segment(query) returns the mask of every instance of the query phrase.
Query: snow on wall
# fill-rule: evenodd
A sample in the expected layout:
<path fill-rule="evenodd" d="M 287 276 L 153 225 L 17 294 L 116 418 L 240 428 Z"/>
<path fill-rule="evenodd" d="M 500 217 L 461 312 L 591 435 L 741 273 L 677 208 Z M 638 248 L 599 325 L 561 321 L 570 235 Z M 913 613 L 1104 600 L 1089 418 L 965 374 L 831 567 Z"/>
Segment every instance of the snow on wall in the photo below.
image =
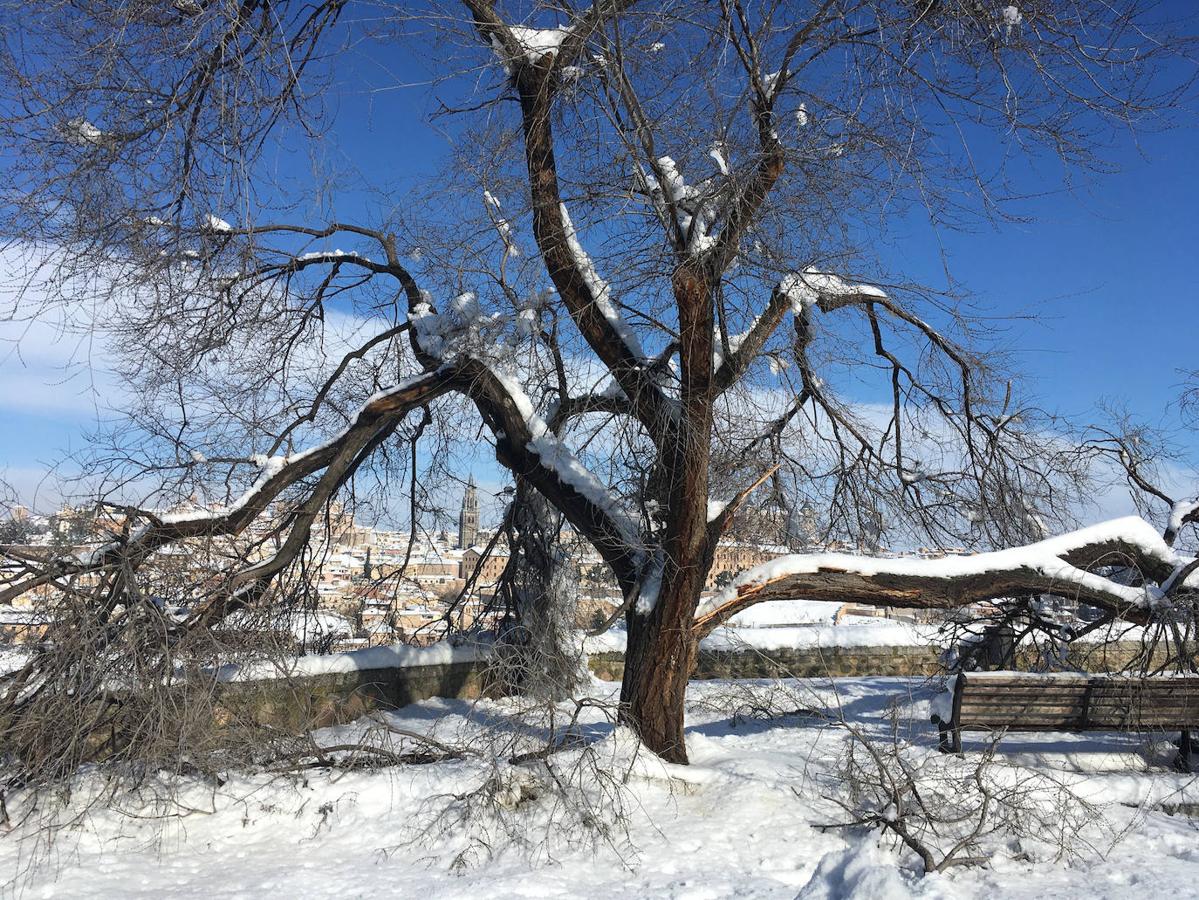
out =
<path fill-rule="evenodd" d="M 326 655 L 311 655 L 282 660 L 277 663 L 262 662 L 241 666 L 225 666 L 218 675 L 218 681 L 227 682 L 280 679 L 294 677 L 349 673 L 366 670 L 404 668 L 474 662 L 487 658 L 490 646 L 479 644 L 452 645 L 444 641 L 425 647 L 396 644 Z"/>
<path fill-rule="evenodd" d="M 933 626 L 922 627 L 903 622 L 891 621 L 873 621 L 868 624 L 800 625 L 784 627 L 744 628 L 719 627 L 701 641 L 699 649 L 711 651 L 734 651 L 747 648 L 759 650 L 775 650 L 823 648 L 926 647 L 935 643 L 937 629 Z"/>
<path fill-rule="evenodd" d="M 904 622 L 870 619 L 858 623 L 832 624 L 800 624 L 777 627 L 718 627 L 700 642 L 700 649 L 705 651 L 780 650 L 822 648 L 923 647 L 935 645 L 938 634 L 937 626 L 919 626 Z M 624 652 L 628 635 L 623 629 L 615 628 L 603 634 L 585 637 L 583 646 L 586 653 Z"/>

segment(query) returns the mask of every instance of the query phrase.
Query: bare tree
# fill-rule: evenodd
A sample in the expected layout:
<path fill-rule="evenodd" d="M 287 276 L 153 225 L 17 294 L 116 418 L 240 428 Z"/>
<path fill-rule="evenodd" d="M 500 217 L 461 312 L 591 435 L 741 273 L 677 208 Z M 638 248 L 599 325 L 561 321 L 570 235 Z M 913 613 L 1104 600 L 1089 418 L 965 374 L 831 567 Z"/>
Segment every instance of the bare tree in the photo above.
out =
<path fill-rule="evenodd" d="M 15 163 L 4 189 L 5 225 L 49 293 L 14 293 L 13 317 L 65 307 L 105 333 L 126 377 L 125 418 L 84 470 L 90 488 L 119 505 L 122 523 L 109 543 L 86 553 L 14 560 L 0 587 L 0 603 L 37 589 L 72 592 L 72 613 L 94 623 L 85 652 L 103 657 L 129 640 L 150 640 L 137 581 L 157 554 L 180 542 L 244 534 L 270 514 L 272 540 L 256 554 L 233 554 L 185 617 L 151 642 L 166 661 L 183 635 L 208 632 L 231 613 L 270 604 L 276 583 L 302 561 L 314 527 L 332 500 L 373 479 L 419 496 L 416 442 L 437 441 L 436 471 L 453 465 L 453 436 L 477 433 L 528 496 L 538 495 L 600 554 L 621 589 L 628 642 L 620 714 L 655 754 L 684 763 L 684 694 L 700 636 L 747 604 L 788 595 L 946 609 L 984 599 L 1061 592 L 1138 621 L 1190 586 L 1182 558 L 1133 524 L 984 558 L 970 571 L 808 559 L 775 579 L 759 573 L 701 609 L 700 598 L 719 541 L 755 490 L 790 508 L 818 507 L 824 531 L 875 546 L 884 536 L 1007 547 L 1063 530 L 1086 467 L 1056 439 L 1053 419 L 1021 401 L 996 349 L 962 298 L 933 294 L 884 269 L 869 245 L 889 216 L 917 207 L 945 227 L 978 215 L 1002 218 L 1011 187 L 994 145 L 1086 170 L 1102 166 L 1094 151 L 1113 126 L 1151 126 L 1180 103 L 1189 85 L 1169 67 L 1184 43 L 1135 0 L 1000 4 L 887 0 L 642 5 L 603 0 L 588 8 L 463 0 L 418 15 L 397 4 L 242 2 L 7 6 L 0 133 Z M 339 123 L 322 115 L 321 92 L 353 76 L 369 53 L 429 55 L 433 40 L 452 49 L 429 63 L 456 151 L 448 171 L 423 183 L 379 178 L 371 202 L 338 202 L 335 179 L 288 181 L 277 155 Z M 0 716 L 6 730 L 64 681 L 46 676 L 40 655 L 6 684 Z M 161 509 L 195 492 L 207 509 L 164 514 Z M 889 398 L 882 406 L 853 402 L 864 381 Z"/>

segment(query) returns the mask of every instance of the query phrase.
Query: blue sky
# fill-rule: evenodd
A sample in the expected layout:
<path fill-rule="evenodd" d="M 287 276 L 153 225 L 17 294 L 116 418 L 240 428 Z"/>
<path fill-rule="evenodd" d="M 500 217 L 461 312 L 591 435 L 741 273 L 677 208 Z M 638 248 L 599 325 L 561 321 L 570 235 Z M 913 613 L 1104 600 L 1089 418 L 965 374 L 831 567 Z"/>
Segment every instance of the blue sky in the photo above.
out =
<path fill-rule="evenodd" d="M 1010 343 L 1019 347 L 1021 366 L 1044 404 L 1068 414 L 1085 415 L 1100 399 L 1126 404 L 1139 415 L 1156 420 L 1177 394 L 1180 368 L 1199 366 L 1194 347 L 1199 331 L 1194 263 L 1199 232 L 1195 212 L 1199 205 L 1199 128 L 1192 126 L 1140 137 L 1140 147 L 1123 140 L 1110 157 L 1122 170 L 1116 174 L 1095 176 L 1077 190 L 1061 192 L 1020 205 L 1037 220 L 966 233 L 940 233 L 954 274 L 994 315 L 1016 317 L 1034 313 L 1038 322 L 1011 321 Z M 946 283 L 938 255 L 927 229 L 912 229 L 897 249 L 912 276 L 934 285 Z M 1180 435 L 1193 448 L 1199 446 L 1193 436 Z"/>
<path fill-rule="evenodd" d="M 1158 422 L 1177 393 L 1181 369 L 1199 367 L 1194 344 L 1199 331 L 1193 270 L 1199 236 L 1195 212 L 1199 207 L 1199 125 L 1192 123 L 1166 132 L 1119 139 L 1105 157 L 1121 171 L 1088 179 L 1075 188 L 1026 202 L 1016 210 L 1035 217 L 1035 222 L 937 233 L 912 218 L 892 230 L 882 251 L 889 268 L 935 287 L 946 286 L 940 249 L 945 251 L 955 278 L 995 317 L 1009 318 L 1006 345 L 1017 350 L 1016 363 L 1041 405 L 1074 416 L 1087 416 L 1100 401 L 1126 405 L 1138 416 Z M 87 352 L 71 340 L 55 341 L 53 328 L 39 328 L 25 336 L 0 323 L 0 476 L 28 492 L 48 463 L 82 442 L 84 432 L 96 424 L 98 412 L 91 386 Z M 411 65 L 396 73 L 365 57 L 354 74 L 385 90 L 369 92 L 357 87 L 337 93 L 335 135 L 321 150 L 340 167 L 414 175 L 435 171 L 445 151 L 445 136 L 436 130 L 412 128 L 413 116 L 424 117 L 434 107 L 421 70 Z M 1056 174 L 1043 183 L 1027 174 L 1029 191 L 1058 186 Z M 1179 432 L 1178 440 L 1193 452 L 1199 450 L 1199 437 Z M 301 171 L 304 159 L 281 160 L 285 168 Z M 1020 320 L 1026 314 L 1036 314 L 1036 322 Z"/>

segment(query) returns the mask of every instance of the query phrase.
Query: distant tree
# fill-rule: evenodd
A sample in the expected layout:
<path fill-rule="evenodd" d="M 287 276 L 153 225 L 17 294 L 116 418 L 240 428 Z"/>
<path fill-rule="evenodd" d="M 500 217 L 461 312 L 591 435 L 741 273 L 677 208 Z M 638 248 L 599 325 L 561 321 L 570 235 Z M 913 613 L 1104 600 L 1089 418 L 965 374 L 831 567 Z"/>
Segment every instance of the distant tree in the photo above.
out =
<path fill-rule="evenodd" d="M 536 495 L 600 554 L 619 586 L 628 637 L 620 715 L 656 754 L 684 763 L 684 694 L 700 637 L 750 603 L 791 596 L 916 607 L 955 607 L 986 599 L 1058 592 L 1139 621 L 1188 584 L 1157 534 L 1127 525 L 970 566 L 794 565 L 718 607 L 700 605 L 716 546 L 752 492 L 766 485 L 785 507 L 817 506 L 830 534 L 874 545 L 880 537 L 1006 547 L 1066 529 L 1087 462 L 1054 439 L 1055 422 L 1021 400 L 983 323 L 958 296 L 938 295 L 887 269 L 874 249 L 884 224 L 919 210 L 939 228 L 1007 215 L 1004 198 L 1029 191 L 1028 165 L 1048 158 L 1074 171 L 1099 168 L 1111 129 L 1150 124 L 1179 104 L 1187 85 L 1176 69 L 1188 46 L 1137 0 L 1030 0 L 1017 6 L 961 0 L 815 0 L 653 4 L 598 0 L 591 8 L 469 0 L 425 9 L 336 1 L 241 3 L 6 4 L 0 129 L 7 160 L 2 223 L 48 288 L 13 300 L 17 318 L 87 308 L 119 359 L 127 418 L 96 448 L 83 474 L 128 510 L 129 527 L 100 550 L 43 564 L 22 559 L 0 588 L 0 602 L 45 585 L 79 593 L 96 626 L 72 652 L 140 655 L 139 676 L 171 671 L 188 635 L 206 634 L 234 611 L 264 605 L 305 556 L 313 524 L 339 493 L 408 490 L 413 526 L 435 506 L 429 487 L 461 458 L 464 436 L 479 434 L 530 501 Z M 374 193 L 341 197 L 340 173 L 293 178 L 287 153 L 344 123 L 320 104 L 325 93 L 371 69 L 359 53 L 425 58 L 455 154 L 444 172 L 426 177 L 407 156 L 417 120 L 376 138 L 385 166 L 361 173 Z M 179 542 L 248 532 L 271 508 L 271 542 L 227 559 L 191 616 L 168 632 L 137 601 L 153 555 Z M 70 667 L 38 658 L 8 682 L 0 722 L 12 723 L 65 684 Z M 193 492 L 219 505 L 213 512 L 163 516 L 158 511 Z M 1114 561 L 1139 567 L 1147 587 L 1087 570 Z M 883 407 L 854 402 L 881 389 Z"/>
<path fill-rule="evenodd" d="M 10 518 L 0 522 L 0 544 L 23 544 L 28 542 L 35 532 L 28 520 Z"/>

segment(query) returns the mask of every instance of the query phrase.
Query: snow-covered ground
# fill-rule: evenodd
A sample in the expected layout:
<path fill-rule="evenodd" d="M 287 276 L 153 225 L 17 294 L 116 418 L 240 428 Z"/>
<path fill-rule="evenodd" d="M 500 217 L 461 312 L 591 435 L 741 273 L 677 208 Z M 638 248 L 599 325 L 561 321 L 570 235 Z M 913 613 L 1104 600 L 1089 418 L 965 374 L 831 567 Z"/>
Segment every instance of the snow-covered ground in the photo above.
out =
<path fill-rule="evenodd" d="M 848 731 L 817 717 L 731 718 L 748 699 L 833 711 L 868 734 L 882 739 L 895 720 L 914 760 L 942 763 L 927 716 L 938 686 L 904 678 L 857 678 L 836 681 L 706 682 L 691 685 L 687 734 L 691 767 L 668 767 L 645 755 L 599 711 L 587 711 L 582 730 L 600 770 L 618 776 L 610 794 L 626 813 L 628 828 L 615 827 L 611 803 L 571 808 L 522 773 L 546 773 L 541 762 L 496 767 L 485 758 L 346 772 L 311 769 L 289 780 L 238 777 L 221 786 L 191 785 L 171 819 L 149 819 L 135 801 L 123 802 L 131 817 L 112 811 L 89 813 L 48 847 L 29 834 L 0 837 L 0 870 L 20 894 L 41 897 L 526 897 L 830 898 L 1131 897 L 1194 896 L 1199 877 L 1199 822 L 1155 808 L 1199 802 L 1196 779 L 1171 772 L 1147 740 L 1134 735 L 1011 735 L 1002 742 L 998 760 L 1016 772 L 1053 772 L 1103 813 L 1080 833 L 1077 858 L 1055 861 L 1053 843 L 1027 838 L 995 841 L 990 865 L 920 877 L 912 854 L 877 834 L 819 827 L 846 819 L 830 799 L 843 789 L 835 776 Z M 522 734 L 496 726 L 516 702 L 436 700 L 414 705 L 387 717 L 387 723 L 454 743 L 487 735 L 521 749 Z M 319 734 L 326 744 L 357 740 L 368 726 L 363 722 Z M 558 773 L 567 778 L 583 753 L 570 749 L 550 758 Z M 980 739 L 967 737 L 967 755 L 948 764 L 967 768 L 977 761 Z M 492 805 L 464 797 L 485 783 L 494 788 Z M 596 680 L 590 693 L 610 701 L 616 686 Z M 576 826 L 585 817 L 607 827 L 606 836 Z M 590 787 L 576 798 L 600 799 Z"/>

